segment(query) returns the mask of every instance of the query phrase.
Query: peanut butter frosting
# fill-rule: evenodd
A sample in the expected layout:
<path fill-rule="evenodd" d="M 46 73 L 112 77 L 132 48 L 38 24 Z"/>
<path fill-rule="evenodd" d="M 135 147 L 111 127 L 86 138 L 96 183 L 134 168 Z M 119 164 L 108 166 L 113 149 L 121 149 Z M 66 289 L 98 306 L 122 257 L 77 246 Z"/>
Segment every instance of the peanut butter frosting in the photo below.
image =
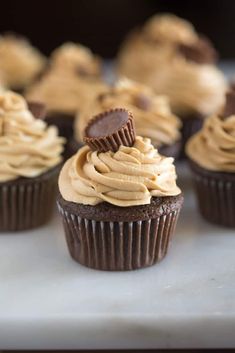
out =
<path fill-rule="evenodd" d="M 106 86 L 101 80 L 93 78 L 84 78 L 74 74 L 74 72 L 63 70 L 63 68 L 58 68 L 49 71 L 42 79 L 31 87 L 26 93 L 26 99 L 34 101 L 39 101 L 45 104 L 48 112 L 59 112 L 68 114 L 72 116 L 77 112 L 84 103 L 94 95 L 104 89 Z"/>
<path fill-rule="evenodd" d="M 4 182 L 16 179 L 20 177 L 26 177 L 30 178 L 38 176 L 60 163 L 62 159 L 61 155 L 63 148 L 64 139 L 58 136 L 57 128 L 53 126 L 48 127 L 44 121 L 35 118 L 28 109 L 27 104 L 23 97 L 11 91 L 6 91 L 0 94 L 0 182 Z"/>
<path fill-rule="evenodd" d="M 15 89 L 21 88 L 26 86 L 31 83 L 40 72 L 44 69 L 46 62 L 45 57 L 25 39 L 21 37 L 12 35 L 4 35 L 0 37 L 0 75 L 2 79 L 4 86 Z"/>
<path fill-rule="evenodd" d="M 218 115 L 213 115 L 205 120 L 203 128 L 191 138 L 186 146 L 186 152 L 189 157 L 200 166 L 208 170 L 223 172 L 235 172 L 235 114 L 225 118 Z"/>
<path fill-rule="evenodd" d="M 84 46 L 83 45 L 70 42 L 67 42 L 58 48 L 54 50 L 51 56 L 50 60 L 50 64 L 52 68 L 61 68 L 66 71 L 70 71 L 79 75 L 84 76 L 101 76 L 101 61 L 98 56 L 94 55 L 91 50 Z"/>
<path fill-rule="evenodd" d="M 224 76 L 213 63 L 197 63 L 185 57 L 180 50 L 180 45 L 189 45 L 196 46 L 200 38 L 191 24 L 186 21 L 174 16 L 168 14 L 155 16 L 147 22 L 141 30 L 133 33 L 128 37 L 121 49 L 118 60 L 118 69 L 119 73 L 132 79 L 148 85 L 153 88 L 156 93 L 166 95 L 170 98 L 170 102 L 173 112 L 184 118 L 191 114 L 198 113 L 203 116 L 207 116 L 217 111 L 224 101 L 224 95 L 226 88 L 226 84 Z"/>
<path fill-rule="evenodd" d="M 176 175 L 175 168 L 173 164 L 173 158 L 161 156 L 153 146 L 148 138 L 137 137 L 133 147 L 120 146 L 118 152 L 103 152 L 91 151 L 87 145 L 83 147 L 71 158 L 66 162 L 60 174 L 59 181 L 59 189 L 61 194 L 66 201 L 90 205 L 96 205 L 104 201 L 117 206 L 124 207 L 139 205 L 149 204 L 153 196 L 159 197 L 179 195 L 181 192 L 176 183 Z"/>
<path fill-rule="evenodd" d="M 168 145 L 172 144 L 180 139 L 180 131 L 181 123 L 179 119 L 171 112 L 167 97 L 165 96 L 156 96 L 151 89 L 146 86 L 136 83 L 126 79 L 122 79 L 113 87 L 108 88 L 101 93 L 95 96 L 92 102 L 88 101 L 84 103 L 83 109 L 80 110 L 78 117 L 75 122 L 75 136 L 78 141 L 82 141 L 84 128 L 91 117 L 105 110 L 119 107 L 123 107 L 128 110 L 133 112 L 137 134 L 142 136 L 151 138 L 152 142 L 155 146 Z"/>

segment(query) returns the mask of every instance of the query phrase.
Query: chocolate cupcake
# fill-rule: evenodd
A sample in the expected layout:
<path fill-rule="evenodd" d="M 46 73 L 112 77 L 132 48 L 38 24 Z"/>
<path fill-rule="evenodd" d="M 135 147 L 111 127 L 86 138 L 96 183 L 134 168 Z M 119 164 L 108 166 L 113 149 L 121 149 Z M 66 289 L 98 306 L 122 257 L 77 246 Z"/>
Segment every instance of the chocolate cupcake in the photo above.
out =
<path fill-rule="evenodd" d="M 181 124 L 180 120 L 171 112 L 167 97 L 155 95 L 151 89 L 145 86 L 126 79 L 122 79 L 116 83 L 114 87 L 107 87 L 107 89 L 93 97 L 93 100 L 87 102 L 80 111 L 79 117 L 75 122 L 75 137 L 72 143 L 73 152 L 75 153 L 82 143 L 84 133 L 84 129 L 89 120 L 92 115 L 97 114 L 105 110 L 115 108 L 121 106 L 128 110 L 132 111 L 135 121 L 136 133 L 141 136 L 150 138 L 153 144 L 163 155 L 170 156 L 177 158 L 180 150 L 180 142 L 181 136 L 180 132 Z"/>
<path fill-rule="evenodd" d="M 66 43 L 52 53 L 49 64 L 49 69 L 37 83 L 28 89 L 25 95 L 28 101 L 38 101 L 44 103 L 47 109 L 47 114 L 45 121 L 50 125 L 52 124 L 58 127 L 60 135 L 66 137 L 68 144 L 73 135 L 73 128 L 75 115 L 83 105 L 92 95 L 106 87 L 101 78 L 101 61 L 86 48 L 80 45 L 71 43 Z M 65 153 L 67 157 L 69 152 L 68 145 L 66 145 Z"/>
<path fill-rule="evenodd" d="M 0 94 L 0 108 L 1 112 L 0 121 L 0 203 L 1 207 L 0 218 L 0 231 L 16 231 L 25 230 L 37 227 L 45 223 L 50 219 L 54 206 L 57 189 L 57 180 L 61 164 L 64 139 L 58 136 L 56 127 L 47 127 L 46 123 L 34 117 L 28 108 L 26 101 L 19 95 L 10 91 Z"/>
<path fill-rule="evenodd" d="M 169 242 L 172 236 L 182 204 L 183 198 L 180 190 L 176 184 L 176 176 L 172 158 L 162 157 L 151 144 L 150 139 L 135 136 L 132 114 L 124 109 L 114 109 L 98 115 L 91 120 L 86 129 L 84 139 L 87 145 L 83 147 L 70 159 L 66 162 L 60 174 L 59 181 L 60 194 L 58 200 L 58 206 L 63 222 L 68 246 L 71 257 L 76 261 L 88 267 L 101 270 L 132 270 L 152 265 L 162 259 L 167 253 Z"/>
<path fill-rule="evenodd" d="M 235 227 L 235 92 L 231 91 L 226 95 L 226 103 L 222 112 L 211 116 L 206 120 L 201 131 L 191 138 L 187 144 L 186 148 L 186 152 L 189 158 L 194 180 L 200 213 L 207 220 L 212 223 L 229 227 Z"/>
<path fill-rule="evenodd" d="M 167 14 L 162 14 L 150 18 L 142 28 L 132 34 L 128 37 L 120 51 L 118 59 L 118 68 L 119 74 L 123 75 L 152 87 L 157 94 L 163 94 L 169 97 L 172 110 L 182 121 L 182 152 L 183 154 L 185 144 L 189 137 L 201 128 L 204 118 L 214 113 L 220 108 L 224 101 L 224 97 L 226 86 L 225 78 L 215 65 L 217 57 L 217 53 L 208 39 L 199 35 L 190 23 L 173 15 Z"/>
<path fill-rule="evenodd" d="M 44 69 L 46 64 L 46 58 L 35 48 L 29 43 L 27 39 L 20 35 L 8 33 L 0 36 L 0 73 L 1 81 L 4 87 L 12 89 L 21 92 L 38 77 Z"/>

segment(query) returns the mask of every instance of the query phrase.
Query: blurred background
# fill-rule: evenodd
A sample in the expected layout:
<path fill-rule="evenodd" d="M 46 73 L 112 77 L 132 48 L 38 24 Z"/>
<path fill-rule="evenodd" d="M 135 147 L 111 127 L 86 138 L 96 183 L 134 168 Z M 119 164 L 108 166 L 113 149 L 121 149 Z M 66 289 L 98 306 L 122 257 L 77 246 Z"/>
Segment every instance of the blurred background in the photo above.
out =
<path fill-rule="evenodd" d="M 132 28 L 140 25 L 149 17 L 158 12 L 172 12 L 191 21 L 195 26 L 198 31 L 203 33 L 211 39 L 218 50 L 222 59 L 231 59 L 235 58 L 235 46 L 232 41 L 235 36 L 235 1 L 231 0 L 146 0 L 80 0 L 40 1 L 11 1 L 4 3 L 0 24 L 0 32 L 13 31 L 25 35 L 40 49 L 46 54 L 49 54 L 55 47 L 68 40 L 82 43 L 89 47 L 95 52 L 106 58 L 110 58 L 114 57 L 125 34 Z"/>

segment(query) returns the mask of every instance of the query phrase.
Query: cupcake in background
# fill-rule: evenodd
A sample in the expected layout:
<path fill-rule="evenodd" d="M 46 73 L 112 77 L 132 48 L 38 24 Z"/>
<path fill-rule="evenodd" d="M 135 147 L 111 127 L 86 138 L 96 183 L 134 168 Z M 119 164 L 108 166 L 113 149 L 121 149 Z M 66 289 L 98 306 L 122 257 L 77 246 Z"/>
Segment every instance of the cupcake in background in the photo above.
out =
<path fill-rule="evenodd" d="M 19 35 L 13 34 L 7 34 L 3 35 L 0 35 L 0 75 L 1 81 L 4 87 L 18 91 L 22 92 L 26 87 L 30 84 L 41 74 L 45 67 L 46 63 L 46 59 L 36 48 L 31 45 L 27 39 Z"/>
<path fill-rule="evenodd" d="M 124 109 L 114 109 L 102 113 L 94 117 L 86 127 L 84 137 L 86 144 L 71 158 L 66 162 L 61 171 L 59 179 L 59 191 L 58 206 L 63 221 L 68 247 L 71 255 L 74 260 L 86 266 L 101 270 L 131 270 L 153 265 L 164 257 L 167 253 L 169 242 L 172 236 L 182 204 L 183 198 L 180 190 L 176 184 L 176 175 L 173 158 L 163 157 L 153 146 L 149 138 L 136 137 L 132 114 Z"/>
<path fill-rule="evenodd" d="M 202 129 L 188 141 L 186 148 L 186 152 L 189 158 L 194 180 L 198 202 L 199 209 L 203 217 L 207 220 L 212 223 L 229 227 L 235 227 L 235 91 L 230 90 L 226 96 L 226 102 L 220 113 L 212 115 L 205 121 Z"/>
<path fill-rule="evenodd" d="M 64 71 L 70 72 L 74 74 L 78 74 L 80 76 L 89 77 L 93 77 L 101 78 L 102 68 L 102 62 L 100 58 L 96 55 L 92 53 L 90 49 L 82 45 L 71 42 L 68 42 L 55 49 L 52 53 L 50 57 L 50 65 L 52 69 L 60 68 Z"/>
<path fill-rule="evenodd" d="M 28 101 L 39 101 L 45 104 L 47 111 L 47 115 L 45 119 L 48 124 L 53 124 L 58 127 L 60 135 L 66 137 L 69 142 L 73 135 L 73 127 L 75 114 L 81 107 L 87 99 L 101 90 L 106 86 L 101 77 L 101 63 L 99 59 L 92 54 L 90 50 L 78 44 L 66 43 L 54 51 L 51 56 L 48 70 L 43 76 L 40 81 L 30 87 L 27 91 L 25 95 Z"/>
<path fill-rule="evenodd" d="M 120 74 L 148 85 L 153 88 L 157 94 L 163 94 L 169 97 L 172 110 L 176 114 L 181 118 L 183 123 L 182 130 L 183 146 L 189 137 L 201 128 L 204 118 L 218 110 L 224 102 L 224 96 L 226 88 L 226 84 L 224 76 L 215 65 L 217 57 L 215 50 L 209 40 L 199 35 L 190 23 L 174 15 L 168 14 L 162 14 L 150 18 L 142 28 L 131 33 L 124 43 L 119 53 L 118 60 L 118 70 Z"/>
<path fill-rule="evenodd" d="M 1 207 L 0 218 L 0 231 L 15 231 L 31 229 L 39 226 L 47 222 L 50 218 L 54 209 L 55 199 L 57 191 L 57 180 L 62 161 L 62 157 L 64 138 L 58 137 L 58 132 L 56 127 L 52 126 L 48 127 L 46 123 L 42 120 L 35 118 L 29 109 L 26 102 L 23 97 L 11 91 L 6 91 L 0 94 L 0 203 Z"/>
<path fill-rule="evenodd" d="M 166 96 L 157 96 L 151 89 L 144 85 L 126 79 L 122 79 L 116 83 L 114 87 L 109 87 L 101 93 L 99 93 L 90 101 L 85 101 L 83 107 L 80 111 L 78 118 L 75 121 L 75 141 L 73 141 L 73 152 L 75 153 L 78 148 L 83 142 L 84 130 L 90 118 L 95 115 L 105 110 L 119 107 L 123 107 L 128 110 L 132 111 L 134 118 L 136 131 L 138 135 L 150 138 L 154 146 L 158 149 L 161 154 L 169 156 L 177 157 L 180 150 L 180 145 L 181 133 L 180 135 L 181 122 L 171 111 L 168 100 Z"/>

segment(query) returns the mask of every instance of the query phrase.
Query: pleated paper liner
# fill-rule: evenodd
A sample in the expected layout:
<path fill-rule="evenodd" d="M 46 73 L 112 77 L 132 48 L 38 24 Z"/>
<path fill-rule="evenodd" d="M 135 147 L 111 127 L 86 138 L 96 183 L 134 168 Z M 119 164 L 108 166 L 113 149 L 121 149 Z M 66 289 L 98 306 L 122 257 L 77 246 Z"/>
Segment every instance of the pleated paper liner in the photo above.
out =
<path fill-rule="evenodd" d="M 59 165 L 47 172 L 35 178 L 20 178 L 16 180 L 0 183 L 0 206 L 1 210 L 0 215 L 0 231 L 2 232 L 19 231 L 31 229 L 38 227 L 48 222 L 52 215 L 54 208 L 56 195 L 58 190 L 57 183 L 58 176 L 61 165 Z"/>
<path fill-rule="evenodd" d="M 71 257 L 76 261 L 83 265 L 94 269 L 115 271 L 122 270 L 132 270 L 153 265 L 163 259 L 167 252 L 170 240 L 174 232 L 182 202 L 182 199 L 177 206 L 158 217 L 151 219 L 125 222 L 115 221 L 105 221 L 91 220 L 72 213 L 67 209 L 58 201 L 59 211 L 62 217 L 68 247 Z"/>
<path fill-rule="evenodd" d="M 194 162 L 190 161 L 190 164 L 193 175 L 199 210 L 202 216 L 208 221 L 215 224 L 228 227 L 235 228 L 235 173 L 230 173 L 209 171 L 202 168 Z"/>

